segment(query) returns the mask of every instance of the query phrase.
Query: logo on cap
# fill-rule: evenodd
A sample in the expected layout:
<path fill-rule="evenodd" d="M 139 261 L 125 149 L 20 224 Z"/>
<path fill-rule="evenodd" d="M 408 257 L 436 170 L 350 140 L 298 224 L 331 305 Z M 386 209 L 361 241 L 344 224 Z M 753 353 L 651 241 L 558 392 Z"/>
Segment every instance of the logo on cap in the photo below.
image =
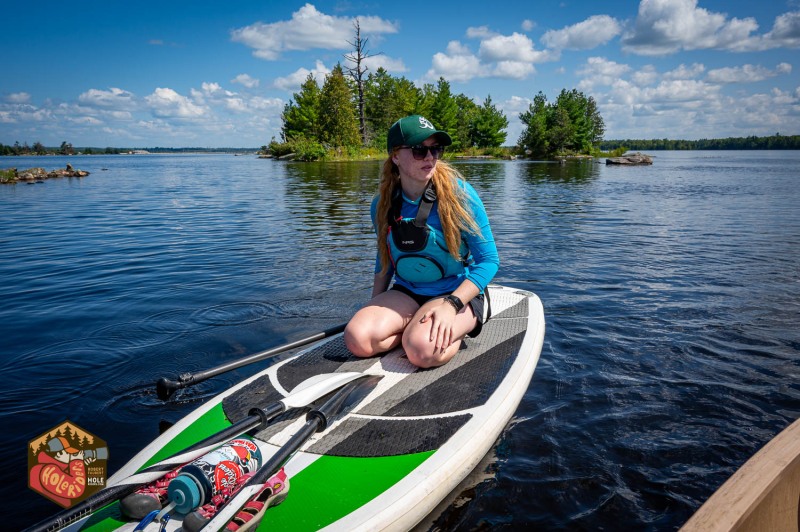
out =
<path fill-rule="evenodd" d="M 425 128 L 433 130 L 435 130 L 435 128 L 432 123 L 425 118 L 421 116 L 419 118 L 419 123 L 421 128 Z"/>

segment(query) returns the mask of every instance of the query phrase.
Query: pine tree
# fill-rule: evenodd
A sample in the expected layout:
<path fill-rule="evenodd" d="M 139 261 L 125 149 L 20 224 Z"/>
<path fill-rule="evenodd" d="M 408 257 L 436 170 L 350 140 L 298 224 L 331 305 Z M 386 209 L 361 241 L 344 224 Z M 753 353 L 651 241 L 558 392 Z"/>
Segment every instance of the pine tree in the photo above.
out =
<path fill-rule="evenodd" d="M 309 74 L 298 92 L 293 95 L 293 99 L 285 106 L 282 116 L 283 121 L 282 136 L 284 141 L 302 138 L 317 140 L 320 134 L 320 103 L 321 91 L 313 75 Z"/>
<path fill-rule="evenodd" d="M 458 140 L 457 134 L 458 125 L 458 107 L 456 101 L 451 92 L 449 83 L 442 77 L 440 77 L 433 95 L 429 116 L 427 116 L 437 128 L 446 131 L 454 137 L 453 149 L 459 149 L 462 147 L 454 141 Z"/>
<path fill-rule="evenodd" d="M 502 112 L 492 103 L 491 96 L 488 95 L 482 106 L 478 107 L 470 128 L 471 132 L 471 138 L 474 145 L 480 148 L 494 148 L 502 146 L 506 139 L 507 135 L 505 130 L 508 126 L 508 120 Z"/>
<path fill-rule="evenodd" d="M 520 137 L 518 144 L 523 151 L 528 155 L 535 157 L 542 157 L 547 155 L 549 149 L 549 145 L 547 137 L 547 115 L 548 105 L 546 97 L 541 91 L 534 98 L 527 111 L 520 114 L 520 119 L 526 127 Z"/>
<path fill-rule="evenodd" d="M 353 93 L 345 78 L 341 65 L 337 64 L 331 73 L 327 76 L 320 95 L 320 140 L 324 143 L 339 147 L 356 146 L 360 144 L 358 121 L 353 100 Z"/>

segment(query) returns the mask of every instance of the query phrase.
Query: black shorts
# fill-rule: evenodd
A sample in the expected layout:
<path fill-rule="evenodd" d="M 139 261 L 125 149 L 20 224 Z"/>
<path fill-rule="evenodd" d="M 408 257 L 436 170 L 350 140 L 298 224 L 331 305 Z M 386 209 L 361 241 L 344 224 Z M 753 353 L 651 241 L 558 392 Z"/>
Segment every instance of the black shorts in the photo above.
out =
<path fill-rule="evenodd" d="M 480 294 L 468 302 L 474 314 L 477 318 L 477 325 L 466 335 L 474 338 L 480 334 L 484 323 L 488 320 L 491 314 L 490 310 L 490 306 L 483 293 Z M 395 290 L 407 295 L 421 306 L 425 303 L 436 298 L 443 297 L 443 295 L 432 296 L 416 294 L 407 288 L 398 284 L 394 284 L 390 290 Z"/>

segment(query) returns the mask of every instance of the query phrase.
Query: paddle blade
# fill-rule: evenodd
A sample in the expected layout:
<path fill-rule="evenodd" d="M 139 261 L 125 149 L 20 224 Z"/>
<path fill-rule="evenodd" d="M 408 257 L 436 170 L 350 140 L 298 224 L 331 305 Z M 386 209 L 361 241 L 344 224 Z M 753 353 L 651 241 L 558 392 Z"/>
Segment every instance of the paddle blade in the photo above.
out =
<path fill-rule="evenodd" d="M 345 372 L 343 373 L 319 374 L 306 380 L 297 385 L 287 397 L 280 401 L 284 404 L 286 408 L 296 408 L 306 406 L 364 375 L 358 372 Z"/>

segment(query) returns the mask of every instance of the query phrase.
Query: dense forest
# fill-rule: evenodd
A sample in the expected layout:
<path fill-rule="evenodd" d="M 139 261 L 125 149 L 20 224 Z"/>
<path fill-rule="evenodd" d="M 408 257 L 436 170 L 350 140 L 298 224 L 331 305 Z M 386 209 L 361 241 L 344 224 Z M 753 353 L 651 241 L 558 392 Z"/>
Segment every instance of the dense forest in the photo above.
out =
<path fill-rule="evenodd" d="M 27 142 L 21 145 L 18 141 L 13 145 L 5 145 L 0 142 L 0 156 L 42 155 L 51 155 L 100 154 L 117 154 L 126 152 L 126 149 L 106 147 L 105 149 L 87 147 L 79 148 L 75 148 L 72 144 L 65 141 L 58 147 L 46 147 L 40 142 L 36 142 L 30 147 Z"/>
<path fill-rule="evenodd" d="M 655 139 L 651 140 L 608 140 L 600 142 L 601 149 L 608 151 L 623 147 L 632 150 L 785 150 L 800 150 L 800 135 L 785 136 L 777 134 L 773 136 L 763 137 L 750 136 L 746 137 L 736 137 L 716 139 L 686 140 Z"/>
<path fill-rule="evenodd" d="M 385 151 L 387 130 L 395 120 L 411 114 L 420 114 L 430 119 L 437 128 L 447 131 L 453 139 L 452 150 L 462 152 L 475 148 L 487 150 L 498 149 L 505 143 L 508 120 L 492 101 L 489 95 L 480 106 L 464 94 L 453 94 L 449 82 L 441 77 L 436 84 L 429 84 L 419 87 L 405 77 L 394 77 L 381 68 L 362 79 L 360 85 L 345 73 L 341 65 L 336 65 L 320 87 L 313 75 L 309 75 L 299 90 L 285 107 L 282 116 L 281 142 L 273 140 L 267 148 L 275 155 L 291 152 L 304 159 L 321 158 L 331 151 L 352 156 L 363 150 Z"/>

